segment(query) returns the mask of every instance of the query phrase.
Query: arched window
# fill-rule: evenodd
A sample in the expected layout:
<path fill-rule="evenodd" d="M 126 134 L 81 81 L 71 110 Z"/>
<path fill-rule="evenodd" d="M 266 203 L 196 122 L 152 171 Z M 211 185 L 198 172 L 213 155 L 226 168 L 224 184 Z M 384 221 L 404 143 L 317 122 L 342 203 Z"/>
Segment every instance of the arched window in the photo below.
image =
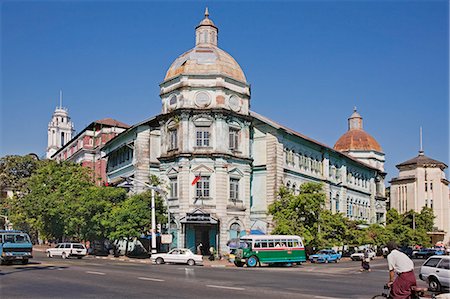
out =
<path fill-rule="evenodd" d="M 241 228 L 239 224 L 238 223 L 235 223 L 231 224 L 229 232 L 230 240 L 232 239 L 239 238 L 241 233 Z"/>

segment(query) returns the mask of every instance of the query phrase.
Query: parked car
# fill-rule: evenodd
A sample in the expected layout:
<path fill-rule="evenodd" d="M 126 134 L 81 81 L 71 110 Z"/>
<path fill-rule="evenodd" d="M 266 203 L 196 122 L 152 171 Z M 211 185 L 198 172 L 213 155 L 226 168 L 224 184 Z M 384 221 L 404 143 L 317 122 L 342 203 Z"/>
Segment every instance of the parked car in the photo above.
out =
<path fill-rule="evenodd" d="M 326 263 L 334 261 L 336 264 L 341 258 L 341 254 L 336 252 L 335 250 L 328 249 L 324 249 L 322 250 L 321 250 L 315 254 L 309 256 L 309 258 L 310 262 L 315 263 L 315 262 L 320 263 Z"/>
<path fill-rule="evenodd" d="M 350 258 L 354 261 L 360 261 L 364 259 L 364 251 L 359 251 L 361 252 L 356 252 L 352 254 L 351 254 Z M 369 257 L 371 260 L 375 258 L 376 254 L 373 250 L 369 250 Z"/>
<path fill-rule="evenodd" d="M 79 243 L 59 243 L 61 244 L 57 244 L 54 248 L 50 248 L 46 250 L 47 255 L 50 259 L 51 258 L 55 256 L 61 256 L 61 258 L 65 259 L 71 257 L 76 257 L 79 259 L 87 255 L 87 250 L 85 246 L 83 244 Z"/>
<path fill-rule="evenodd" d="M 415 253 L 414 257 L 417 258 L 423 258 L 425 259 L 431 257 L 429 256 L 438 255 L 444 255 L 445 252 L 442 250 L 430 248 L 422 248 L 421 250 Z"/>
<path fill-rule="evenodd" d="M 201 255 L 193 254 L 191 250 L 182 248 L 171 249 L 168 253 L 151 254 L 151 261 L 157 264 L 170 263 L 180 263 L 187 264 L 191 266 L 196 265 L 203 265 L 203 256 Z"/>
<path fill-rule="evenodd" d="M 426 281 L 428 284 L 430 291 L 437 292 L 441 291 L 443 289 L 450 289 L 450 256 L 440 255 L 436 255 L 428 258 L 426 262 L 422 265 L 419 276 L 420 279 Z"/>

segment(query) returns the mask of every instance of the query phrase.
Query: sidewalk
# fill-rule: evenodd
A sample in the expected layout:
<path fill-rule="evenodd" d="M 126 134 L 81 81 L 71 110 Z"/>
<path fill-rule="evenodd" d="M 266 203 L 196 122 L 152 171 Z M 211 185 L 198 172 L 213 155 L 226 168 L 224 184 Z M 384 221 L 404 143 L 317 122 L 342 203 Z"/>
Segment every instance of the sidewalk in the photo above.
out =
<path fill-rule="evenodd" d="M 100 256 L 88 255 L 87 258 L 98 259 L 109 260 L 125 262 L 138 263 L 149 264 L 153 264 L 149 258 L 131 258 L 124 256 L 115 257 L 111 255 L 107 256 Z M 207 256 L 204 256 L 203 261 L 203 265 L 206 267 L 219 267 L 217 268 L 226 267 L 235 267 L 234 264 L 226 260 L 220 260 L 210 261 Z M 51 246 L 43 245 L 33 245 L 33 251 L 41 252 L 45 252 Z"/>

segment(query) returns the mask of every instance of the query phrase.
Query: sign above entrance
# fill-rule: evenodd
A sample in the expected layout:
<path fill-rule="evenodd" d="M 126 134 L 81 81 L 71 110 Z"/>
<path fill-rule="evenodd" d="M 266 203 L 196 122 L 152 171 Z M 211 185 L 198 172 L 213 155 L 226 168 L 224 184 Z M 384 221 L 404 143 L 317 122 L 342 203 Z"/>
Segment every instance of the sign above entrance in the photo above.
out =
<path fill-rule="evenodd" d="M 184 224 L 191 223 L 196 223 L 213 224 L 217 224 L 218 222 L 217 218 L 212 217 L 210 213 L 206 213 L 203 211 L 199 209 L 198 209 L 191 213 L 186 213 L 186 216 L 181 218 L 180 222 Z"/>

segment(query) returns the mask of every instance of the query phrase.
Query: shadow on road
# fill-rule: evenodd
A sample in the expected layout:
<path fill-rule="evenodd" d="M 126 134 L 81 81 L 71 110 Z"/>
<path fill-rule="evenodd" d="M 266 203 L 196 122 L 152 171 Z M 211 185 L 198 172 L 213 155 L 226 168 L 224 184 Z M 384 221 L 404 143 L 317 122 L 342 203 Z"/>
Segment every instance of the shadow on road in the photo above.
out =
<path fill-rule="evenodd" d="M 40 270 L 40 271 L 45 270 L 56 270 L 69 268 L 66 266 L 18 266 L 20 267 L 5 268 L 1 268 L 0 271 L 0 276 L 10 275 L 13 274 L 21 272 L 29 271 L 33 271 Z M 37 262 L 33 263 L 29 263 L 32 264 L 41 264 Z M 10 268 L 12 271 L 5 272 L 5 270 L 9 270 Z"/>

